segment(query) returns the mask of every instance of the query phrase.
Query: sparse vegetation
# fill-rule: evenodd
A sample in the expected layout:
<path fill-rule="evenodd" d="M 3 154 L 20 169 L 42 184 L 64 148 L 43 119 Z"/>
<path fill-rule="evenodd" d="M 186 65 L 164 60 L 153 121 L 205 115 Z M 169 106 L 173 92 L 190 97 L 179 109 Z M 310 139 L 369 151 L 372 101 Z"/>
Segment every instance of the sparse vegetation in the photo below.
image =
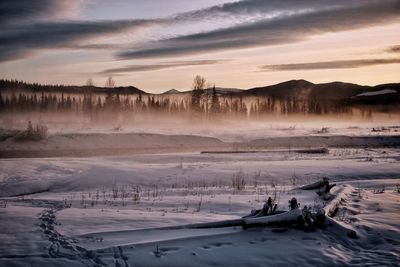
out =
<path fill-rule="evenodd" d="M 139 186 L 133 186 L 132 189 L 132 199 L 134 203 L 135 204 L 139 204 L 141 198 L 140 194 L 141 190 Z"/>
<path fill-rule="evenodd" d="M 329 132 L 329 128 L 327 127 L 322 127 L 321 129 L 316 132 L 319 134 L 324 134 Z"/>
<path fill-rule="evenodd" d="M 259 172 L 256 172 L 253 179 L 254 187 L 256 190 L 258 185 L 259 185 L 259 181 L 261 176 L 261 171 L 257 171 Z"/>
<path fill-rule="evenodd" d="M 346 208 L 342 208 L 340 209 L 339 209 L 336 215 L 337 219 L 340 221 L 347 223 L 349 223 L 349 215 L 348 217 L 347 209 Z"/>
<path fill-rule="evenodd" d="M 48 132 L 48 128 L 44 125 L 39 123 L 34 126 L 32 125 L 31 121 L 29 121 L 27 127 L 24 131 L 19 132 L 15 137 L 16 142 L 17 141 L 39 141 L 44 139 L 47 138 Z"/>
<path fill-rule="evenodd" d="M 385 192 L 385 185 L 382 185 L 381 187 L 373 189 L 372 192 L 375 194 L 381 194 Z"/>
<path fill-rule="evenodd" d="M 203 198 L 202 194 L 201 194 L 199 202 L 197 206 L 196 212 L 200 212 L 201 210 L 203 199 Z"/>
<path fill-rule="evenodd" d="M 361 188 L 357 188 L 357 192 L 359 199 L 362 199 L 363 198 L 362 193 L 362 189 Z"/>
<path fill-rule="evenodd" d="M 156 248 L 153 252 L 153 253 L 155 257 L 159 257 L 163 256 L 163 254 L 161 250 L 159 248 L 158 242 L 156 245 Z"/>
<path fill-rule="evenodd" d="M 8 200 L 0 200 L 0 208 L 6 208 L 7 206 L 7 204 Z"/>
<path fill-rule="evenodd" d="M 244 190 L 246 185 L 246 181 L 245 174 L 241 171 L 238 172 L 233 174 L 232 181 L 232 186 L 235 190 L 240 191 Z"/>
<path fill-rule="evenodd" d="M 299 180 L 296 174 L 296 172 L 293 172 L 293 174 L 291 178 L 291 184 L 294 186 L 296 186 L 298 180 Z"/>
<path fill-rule="evenodd" d="M 112 195 L 114 200 L 118 198 L 118 187 L 115 181 L 114 182 L 112 188 Z"/>

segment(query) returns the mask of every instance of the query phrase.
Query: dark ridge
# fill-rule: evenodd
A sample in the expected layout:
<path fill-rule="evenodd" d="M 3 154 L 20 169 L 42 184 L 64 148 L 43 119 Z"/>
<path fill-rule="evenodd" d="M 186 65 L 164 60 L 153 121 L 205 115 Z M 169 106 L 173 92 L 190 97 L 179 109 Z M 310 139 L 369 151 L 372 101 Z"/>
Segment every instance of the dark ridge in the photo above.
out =
<path fill-rule="evenodd" d="M 77 86 L 55 85 L 45 85 L 37 83 L 26 83 L 21 81 L 13 80 L 6 80 L 2 79 L 0 82 L 0 91 L 8 91 L 6 90 L 15 91 L 23 91 L 40 93 L 41 92 L 64 93 L 74 93 L 78 94 L 89 93 L 100 93 L 104 94 L 108 93 L 121 94 L 148 94 L 134 86 L 124 86 L 109 88 L 105 87 L 89 86 Z"/>
<path fill-rule="evenodd" d="M 168 90 L 161 94 L 177 94 L 181 93 L 181 92 L 175 89 L 172 89 Z"/>
<path fill-rule="evenodd" d="M 309 81 L 303 80 L 291 80 L 277 84 L 263 87 L 258 87 L 246 90 L 241 93 L 247 96 L 268 96 L 276 98 L 283 98 L 289 96 L 295 95 L 295 94 L 299 95 L 303 92 L 307 91 L 315 85 Z"/>
<path fill-rule="evenodd" d="M 355 84 L 335 81 L 335 82 L 315 84 L 311 82 L 302 79 L 300 80 L 292 80 L 272 85 L 244 90 L 232 88 L 222 88 L 216 87 L 217 94 L 221 96 L 244 97 L 267 97 L 284 100 L 289 98 L 294 99 L 330 101 L 346 101 L 342 103 L 365 105 L 374 105 L 395 104 L 400 103 L 400 83 L 383 84 L 374 86 L 366 86 Z M 15 80 L 3 80 L 0 80 L 0 92 L 7 91 L 26 91 L 39 93 L 43 92 L 74 93 L 80 94 L 87 93 L 99 93 L 104 94 L 108 93 L 121 94 L 145 94 L 156 95 L 148 93 L 133 86 L 115 87 L 111 88 L 91 86 L 44 85 L 35 83 L 31 84 Z M 175 94 L 179 95 L 190 94 L 192 91 L 179 91 L 175 89 L 171 89 L 159 95 L 164 95 Z M 365 95 L 359 96 L 364 93 L 380 91 L 386 89 L 394 90 L 395 92 L 388 94 Z M 205 92 L 211 91 L 213 89 L 205 89 Z"/>

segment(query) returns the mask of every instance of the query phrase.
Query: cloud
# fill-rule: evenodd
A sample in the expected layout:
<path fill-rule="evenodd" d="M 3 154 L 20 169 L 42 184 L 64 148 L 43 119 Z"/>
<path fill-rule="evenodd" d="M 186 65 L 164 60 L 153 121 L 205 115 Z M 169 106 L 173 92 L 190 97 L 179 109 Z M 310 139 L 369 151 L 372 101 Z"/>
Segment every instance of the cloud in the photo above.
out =
<path fill-rule="evenodd" d="M 116 44 L 98 43 L 98 38 L 111 37 L 129 31 L 134 31 L 155 25 L 166 23 L 166 19 L 138 20 L 116 20 L 98 21 L 78 20 L 80 11 L 89 0 L 17 0 L 0 0 L 0 62 L 11 61 L 30 57 L 41 51 L 48 49 L 84 49 L 91 50 L 95 49 L 110 50 L 121 49 L 121 44 Z"/>
<path fill-rule="evenodd" d="M 120 34 L 126 31 L 138 30 L 158 23 L 162 23 L 161 20 L 117 20 L 115 21 L 76 21 L 54 22 L 42 22 L 34 23 L 20 27 L 10 27 L 0 33 L 0 62 L 24 58 L 30 56 L 40 49 L 78 48 L 83 49 L 99 49 L 110 48 L 111 45 L 100 44 L 98 45 L 84 44 L 83 42 L 92 40 L 96 38 Z"/>
<path fill-rule="evenodd" d="M 40 20 L 44 19 L 48 20 L 57 18 L 58 19 L 66 19 L 77 18 L 84 1 L 82 0 L 12 0 L 0 0 L 0 25 L 5 25 L 25 21 Z"/>
<path fill-rule="evenodd" d="M 286 1 L 278 0 L 243 0 L 214 6 L 207 8 L 175 15 L 175 19 L 179 21 L 188 20 L 208 19 L 213 18 L 229 17 L 237 19 L 237 16 L 248 16 L 257 15 L 271 18 L 272 17 L 284 14 L 301 13 L 309 12 L 316 9 L 329 9 L 341 7 L 350 7 L 359 4 L 359 0 L 343 0 L 329 1 L 323 0 L 319 1 L 311 0 L 284 0 Z M 366 0 L 371 2 L 376 0 Z"/>
<path fill-rule="evenodd" d="M 76 19 L 81 7 L 89 0 L 18 0 L 1 0 L 0 5 L 0 62 L 26 58 L 46 49 L 97 49 L 117 51 L 115 56 L 119 59 L 156 58 L 207 53 L 224 50 L 247 48 L 291 43 L 301 41 L 311 36 L 331 32 L 350 30 L 400 21 L 399 13 L 400 9 L 400 4 L 398 0 L 341 0 L 333 1 L 323 0 L 319 1 L 313 0 L 244 0 L 179 14 L 169 17 L 144 20 L 84 21 Z M 227 17 L 240 22 L 247 21 L 227 28 L 147 42 L 130 50 L 120 44 L 98 43 L 99 38 L 113 36 L 129 31 L 133 31 L 156 25 L 171 26 L 201 21 L 211 23 L 209 19 Z"/>
<path fill-rule="evenodd" d="M 119 48 L 123 47 L 122 46 L 118 44 L 97 43 L 96 43 L 92 44 L 79 44 L 75 46 L 69 46 L 69 48 L 73 49 L 77 49 L 94 50 L 113 50 Z"/>
<path fill-rule="evenodd" d="M 123 67 L 117 68 L 108 69 L 100 72 L 98 74 L 110 75 L 114 75 L 119 73 L 132 72 L 140 72 L 151 71 L 180 67 L 186 67 L 204 65 L 219 64 L 227 61 L 225 60 L 195 60 L 191 61 L 177 61 L 163 62 L 158 64 L 144 65 L 131 65 Z"/>
<path fill-rule="evenodd" d="M 176 37 L 157 41 L 149 44 L 143 49 L 136 49 L 118 52 L 117 57 L 123 59 L 150 58 L 167 57 L 183 55 L 188 55 L 213 52 L 230 49 L 238 49 L 291 43 L 304 40 L 311 36 L 325 33 L 351 30 L 392 23 L 400 21 L 400 1 L 388 0 L 375 1 L 369 0 L 367 1 L 351 1 L 351 6 L 339 5 L 329 9 L 325 8 L 309 8 L 308 12 L 300 13 L 286 13 L 277 17 L 267 18 L 251 23 L 236 25 L 232 27 L 206 32 Z"/>
<path fill-rule="evenodd" d="M 400 58 L 396 59 L 371 59 L 349 60 L 326 61 L 320 62 L 315 62 L 301 63 L 289 64 L 267 65 L 258 67 L 263 71 L 290 71 L 307 70 L 330 69 L 338 69 L 355 68 L 359 68 L 368 66 L 381 65 L 392 64 L 396 64 L 400 63 Z"/>
<path fill-rule="evenodd" d="M 385 50 L 386 52 L 395 53 L 400 53 L 400 45 L 394 45 L 396 46 L 392 46 L 388 48 Z"/>

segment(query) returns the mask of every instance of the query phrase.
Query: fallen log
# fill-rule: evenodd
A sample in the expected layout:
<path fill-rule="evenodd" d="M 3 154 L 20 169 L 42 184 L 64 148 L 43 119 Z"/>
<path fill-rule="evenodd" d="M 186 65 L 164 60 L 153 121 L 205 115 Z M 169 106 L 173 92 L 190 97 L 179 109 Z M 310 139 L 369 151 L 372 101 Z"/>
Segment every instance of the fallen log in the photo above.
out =
<path fill-rule="evenodd" d="M 325 182 L 323 181 L 320 181 L 307 185 L 300 187 L 301 190 L 313 190 L 318 189 L 325 185 Z"/>
<path fill-rule="evenodd" d="M 301 210 L 299 209 L 295 209 L 286 212 L 267 216 L 257 217 L 252 217 L 244 218 L 243 221 L 243 229 L 245 229 L 249 227 L 259 226 L 276 225 L 285 225 L 289 223 L 294 223 L 301 219 L 303 215 Z"/>

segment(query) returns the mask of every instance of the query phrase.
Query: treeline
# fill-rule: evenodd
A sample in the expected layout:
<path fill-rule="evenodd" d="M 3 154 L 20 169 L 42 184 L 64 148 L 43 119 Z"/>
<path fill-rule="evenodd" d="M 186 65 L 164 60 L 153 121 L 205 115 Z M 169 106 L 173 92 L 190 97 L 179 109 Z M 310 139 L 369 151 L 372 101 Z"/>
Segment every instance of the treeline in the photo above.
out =
<path fill-rule="evenodd" d="M 0 112 L 4 113 L 31 112 L 54 113 L 70 113 L 88 117 L 93 121 L 99 121 L 112 118 L 119 115 L 131 116 L 153 114 L 180 116 L 190 116 L 209 119 L 221 117 L 260 118 L 266 115 L 314 114 L 321 115 L 344 113 L 352 113 L 352 106 L 349 102 L 341 100 L 328 100 L 312 98 L 257 96 L 248 96 L 241 94 L 218 94 L 214 86 L 210 86 L 202 76 L 196 76 L 193 82 L 191 94 L 167 94 L 155 95 L 142 93 L 134 94 L 128 94 L 122 93 L 118 90 L 107 90 L 106 93 L 94 93 L 89 90 L 79 94 L 67 93 L 63 90 L 59 93 L 45 92 L 35 88 L 28 92 L 24 91 L 17 93 L 10 89 L 8 94 L 0 92 Z M 115 83 L 109 78 L 106 83 L 113 89 Z M 15 87 L 21 82 L 13 82 Z M 35 87 L 35 84 L 29 86 Z"/>
<path fill-rule="evenodd" d="M 104 95 L 98 95 L 90 93 L 77 96 L 65 95 L 64 93 L 58 94 L 47 93 L 33 94 L 20 93 L 18 94 L 13 93 L 5 96 L 0 92 L 0 112 L 65 112 L 74 113 L 91 116 L 101 115 L 101 113 L 133 113 L 137 114 L 144 113 L 154 113 L 180 115 L 186 115 L 191 114 L 197 116 L 219 116 L 226 115 L 246 117 L 259 117 L 270 114 L 318 114 L 347 113 L 351 111 L 350 107 L 339 103 L 325 102 L 318 101 L 314 99 L 298 101 L 295 98 L 275 99 L 268 97 L 259 97 L 255 99 L 250 99 L 239 96 L 219 96 L 214 88 L 210 94 L 204 93 L 198 95 L 194 94 L 190 97 L 184 96 L 179 97 L 154 95 L 123 95 L 111 93 Z"/>
<path fill-rule="evenodd" d="M 147 93 L 133 86 L 127 86 L 119 87 L 115 86 L 115 82 L 110 76 L 105 82 L 104 87 L 99 87 L 95 86 L 92 79 L 88 79 L 85 85 L 81 86 L 57 85 L 46 85 L 38 83 L 28 83 L 18 80 L 14 80 L 0 79 L 0 91 L 22 91 L 36 93 L 65 93 L 70 94 L 74 93 L 76 94 L 101 93 L 105 93 L 110 92 L 122 94 L 145 94 Z"/>
<path fill-rule="evenodd" d="M 59 94 L 45 93 L 43 92 L 39 94 L 33 93 L 23 93 L 4 95 L 0 91 L 0 112 L 14 113 L 17 112 L 65 112 L 89 115 L 104 113 L 112 113 L 116 114 L 121 113 L 154 113 L 179 115 L 190 114 L 202 115 L 211 114 L 247 114 L 247 109 L 245 104 L 241 99 L 232 99 L 222 98 L 215 95 L 212 102 L 206 100 L 206 96 L 202 96 L 198 107 L 194 106 L 191 97 L 174 97 L 154 95 L 125 95 L 110 93 L 105 95 L 91 94 L 93 93 L 72 96 L 63 93 Z"/>

